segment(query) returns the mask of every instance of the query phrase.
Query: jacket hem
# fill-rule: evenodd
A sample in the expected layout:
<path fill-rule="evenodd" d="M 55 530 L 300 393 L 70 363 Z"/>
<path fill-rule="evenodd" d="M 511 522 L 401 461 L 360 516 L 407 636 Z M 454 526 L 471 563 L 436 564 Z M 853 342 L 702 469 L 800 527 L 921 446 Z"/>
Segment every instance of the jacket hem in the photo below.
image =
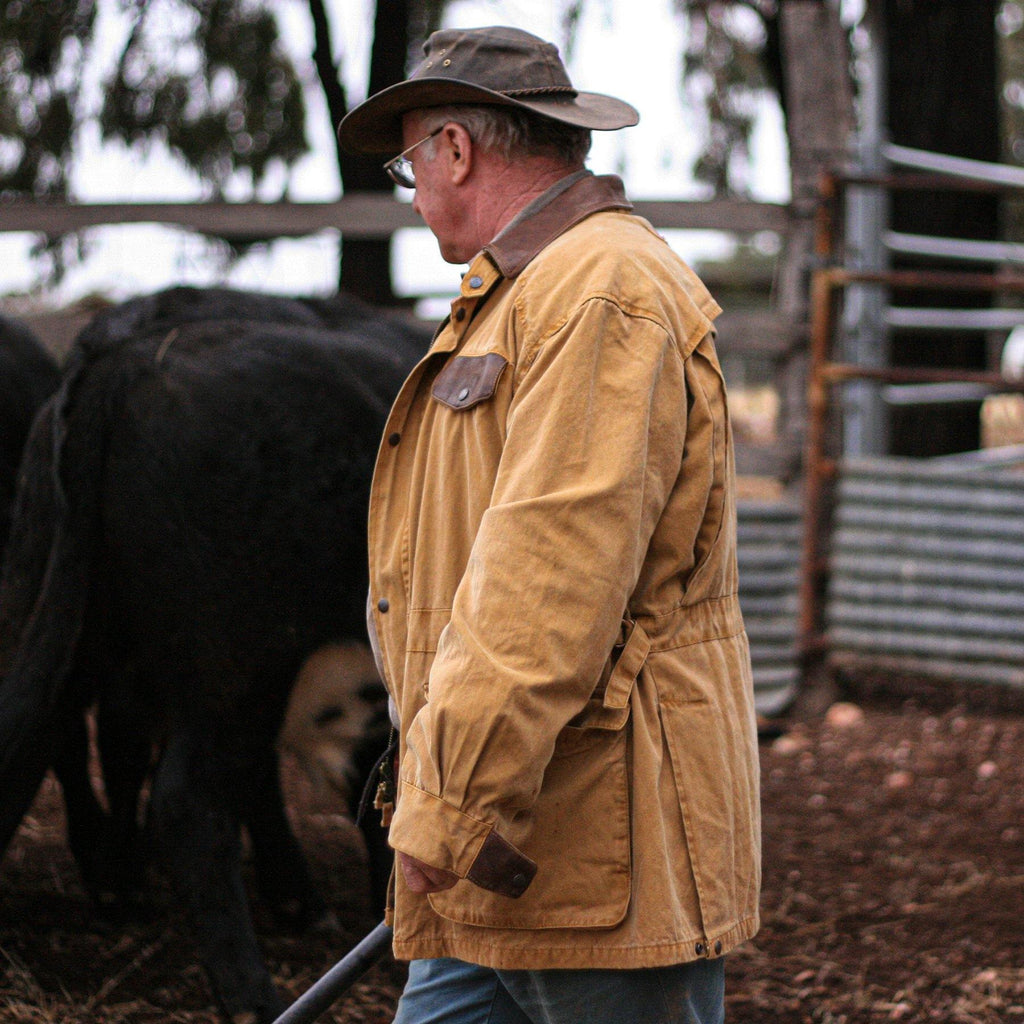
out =
<path fill-rule="evenodd" d="M 611 968 L 625 969 L 659 967 L 723 956 L 754 936 L 760 927 L 759 914 L 742 920 L 725 932 L 708 937 L 698 933 L 686 938 L 648 945 L 586 946 L 587 934 L 582 932 L 565 933 L 561 942 L 545 944 L 543 931 L 515 932 L 501 931 L 506 941 L 488 942 L 465 931 L 394 939 L 393 954 L 399 960 L 428 959 L 450 957 L 493 969 L 516 970 Z M 523 945 L 515 945 L 507 940 L 513 936 Z"/>

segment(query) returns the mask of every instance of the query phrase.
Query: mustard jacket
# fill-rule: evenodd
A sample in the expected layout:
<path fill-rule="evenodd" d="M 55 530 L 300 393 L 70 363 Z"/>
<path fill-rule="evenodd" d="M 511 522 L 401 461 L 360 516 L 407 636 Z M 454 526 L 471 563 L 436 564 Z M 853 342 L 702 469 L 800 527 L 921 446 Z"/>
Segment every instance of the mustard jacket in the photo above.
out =
<path fill-rule="evenodd" d="M 399 958 L 450 956 L 497 968 L 654 966 L 720 955 L 757 931 L 760 880 L 758 762 L 749 651 L 737 598 L 733 459 L 725 390 L 713 343 L 712 320 L 720 310 L 704 287 L 645 221 L 631 214 L 618 179 L 581 173 L 562 182 L 473 259 L 451 313 L 394 403 L 378 457 L 370 503 L 370 617 L 386 681 L 401 718 L 399 791 L 389 839 L 394 848 L 465 878 L 447 892 L 418 897 L 394 877 L 394 951 Z"/>

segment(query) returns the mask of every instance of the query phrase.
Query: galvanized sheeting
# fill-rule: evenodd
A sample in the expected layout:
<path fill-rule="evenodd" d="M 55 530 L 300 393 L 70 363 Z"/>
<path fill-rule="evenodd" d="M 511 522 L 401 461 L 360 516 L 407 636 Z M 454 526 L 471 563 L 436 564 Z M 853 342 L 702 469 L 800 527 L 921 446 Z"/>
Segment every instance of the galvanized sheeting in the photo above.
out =
<path fill-rule="evenodd" d="M 799 684 L 799 659 L 797 637 L 799 574 L 801 543 L 801 512 L 798 507 L 782 502 L 741 502 L 737 510 L 739 583 L 740 602 L 750 643 L 757 711 L 765 715 L 779 714 L 792 700 Z"/>
<path fill-rule="evenodd" d="M 958 466 L 924 460 L 879 458 L 850 460 L 841 463 L 834 510 L 825 616 L 829 657 L 842 664 L 972 683 L 994 683 L 1024 688 L 1024 472 L 983 466 Z"/>

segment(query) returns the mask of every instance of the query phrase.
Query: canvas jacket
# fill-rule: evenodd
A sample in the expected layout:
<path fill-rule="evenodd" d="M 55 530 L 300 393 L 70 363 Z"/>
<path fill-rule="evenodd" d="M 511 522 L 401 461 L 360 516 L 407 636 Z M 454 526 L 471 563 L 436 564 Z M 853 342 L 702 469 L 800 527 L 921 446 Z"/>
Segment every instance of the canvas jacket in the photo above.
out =
<path fill-rule="evenodd" d="M 760 879 L 758 765 L 749 652 L 737 598 L 733 457 L 723 381 L 713 343 L 714 299 L 647 222 L 631 213 L 619 180 L 580 173 L 551 190 L 473 259 L 448 318 L 394 403 L 380 449 L 370 498 L 370 625 L 400 722 L 400 781 L 389 841 L 396 849 L 461 876 L 453 889 L 428 896 L 412 894 L 396 871 L 391 916 L 397 957 L 451 956 L 498 968 L 654 966 L 723 954 L 757 930 Z"/>

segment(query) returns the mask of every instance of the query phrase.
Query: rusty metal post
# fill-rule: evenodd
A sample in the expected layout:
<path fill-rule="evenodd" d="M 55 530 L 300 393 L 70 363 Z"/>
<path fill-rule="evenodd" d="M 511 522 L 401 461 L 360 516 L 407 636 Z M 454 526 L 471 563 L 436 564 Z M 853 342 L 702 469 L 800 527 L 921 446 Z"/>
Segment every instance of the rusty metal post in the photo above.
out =
<path fill-rule="evenodd" d="M 822 180 L 816 220 L 815 247 L 816 265 L 811 276 L 809 359 L 807 381 L 807 427 L 804 472 L 804 514 L 799 595 L 799 616 L 798 635 L 802 655 L 809 655 L 817 649 L 819 632 L 817 606 L 821 567 L 820 543 L 824 512 L 824 484 L 828 472 L 826 460 L 826 438 L 829 404 L 829 385 L 823 372 L 828 359 L 833 317 L 831 261 L 835 242 L 835 211 L 840 189 L 836 177 L 828 173 Z"/>

